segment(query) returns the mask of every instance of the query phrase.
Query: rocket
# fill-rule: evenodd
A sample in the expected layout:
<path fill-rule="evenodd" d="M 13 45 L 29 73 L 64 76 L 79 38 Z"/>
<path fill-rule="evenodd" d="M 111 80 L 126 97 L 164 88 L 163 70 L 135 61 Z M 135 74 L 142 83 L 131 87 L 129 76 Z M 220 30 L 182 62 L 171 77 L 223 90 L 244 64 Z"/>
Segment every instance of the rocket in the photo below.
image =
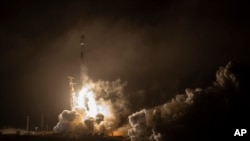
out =
<path fill-rule="evenodd" d="M 73 109 L 77 104 L 76 95 L 76 93 L 74 87 L 75 84 L 76 86 L 76 83 L 73 83 L 73 81 L 74 77 L 68 76 L 69 81 L 69 85 L 71 89 L 70 92 L 70 103 L 72 111 Z"/>
<path fill-rule="evenodd" d="M 86 55 L 85 39 L 85 37 L 82 33 L 80 40 L 80 85 L 83 86 L 86 82 L 88 79 L 88 71 L 86 62 L 85 58 L 86 60 L 85 56 L 86 58 L 85 54 Z"/>
<path fill-rule="evenodd" d="M 81 89 L 86 83 L 88 79 L 88 71 L 86 62 L 85 57 L 86 52 L 85 43 L 85 36 L 82 34 L 80 38 L 80 83 L 79 88 Z M 74 83 L 73 80 L 74 78 L 70 76 L 68 76 L 70 89 L 70 101 L 71 109 L 73 110 L 74 107 L 78 105 L 76 92 L 74 86 L 78 83 Z"/>

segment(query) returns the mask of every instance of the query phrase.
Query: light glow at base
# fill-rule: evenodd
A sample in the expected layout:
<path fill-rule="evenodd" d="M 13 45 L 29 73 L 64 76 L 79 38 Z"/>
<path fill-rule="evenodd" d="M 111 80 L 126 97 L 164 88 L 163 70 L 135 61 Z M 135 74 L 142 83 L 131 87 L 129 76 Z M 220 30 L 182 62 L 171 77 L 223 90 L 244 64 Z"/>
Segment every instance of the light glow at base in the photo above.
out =
<path fill-rule="evenodd" d="M 108 117 L 110 113 L 107 107 L 109 107 L 103 102 L 97 102 L 95 99 L 95 95 L 92 89 L 96 86 L 93 83 L 92 85 L 86 84 L 86 85 L 82 87 L 83 88 L 79 91 L 78 95 L 73 94 L 74 92 L 72 94 L 73 102 L 72 106 L 73 105 L 72 109 L 77 108 L 84 109 L 86 114 L 86 115 L 83 116 L 83 120 L 87 119 L 85 118 L 91 118 L 89 117 L 95 118 L 97 114 L 101 114 L 105 116 L 106 117 Z"/>
<path fill-rule="evenodd" d="M 108 134 L 110 136 L 123 136 L 125 135 L 121 133 L 118 131 L 113 131 Z"/>
<path fill-rule="evenodd" d="M 102 134 L 107 135 L 111 134 L 116 135 L 121 134 L 126 135 L 127 132 L 122 132 L 118 129 L 123 126 L 121 123 L 121 114 L 124 114 L 127 112 L 124 108 L 126 104 L 123 97 L 123 90 L 127 83 L 126 82 L 122 83 L 119 79 L 110 82 L 106 81 L 98 80 L 100 81 L 95 82 L 89 79 L 84 80 L 81 89 L 75 89 L 74 86 L 77 83 L 73 83 L 73 78 L 69 76 L 70 96 L 70 100 L 71 110 L 63 110 L 61 114 L 58 117 L 59 121 L 53 129 L 57 133 L 73 133 L 77 135 L 84 134 Z M 122 113 L 119 111 L 123 111 Z"/>

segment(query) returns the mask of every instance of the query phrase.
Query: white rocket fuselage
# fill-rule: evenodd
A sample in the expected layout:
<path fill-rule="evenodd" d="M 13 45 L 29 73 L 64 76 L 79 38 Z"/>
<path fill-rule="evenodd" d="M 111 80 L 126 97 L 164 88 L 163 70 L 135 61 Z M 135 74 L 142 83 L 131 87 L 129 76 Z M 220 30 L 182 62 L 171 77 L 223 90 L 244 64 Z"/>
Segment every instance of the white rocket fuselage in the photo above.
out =
<path fill-rule="evenodd" d="M 84 86 L 86 82 L 88 79 L 88 71 L 86 62 L 85 58 L 86 60 L 85 56 L 86 52 L 85 41 L 85 37 L 82 33 L 80 43 L 80 87 Z"/>
<path fill-rule="evenodd" d="M 71 109 L 74 110 L 72 109 L 76 106 L 77 102 L 76 98 L 76 94 L 75 90 L 74 85 L 76 85 L 76 83 L 73 83 L 73 80 L 74 78 L 70 76 L 68 76 L 70 89 L 70 95 L 71 93 L 70 97 L 70 101 Z"/>
<path fill-rule="evenodd" d="M 88 71 L 86 62 L 85 57 L 86 50 L 85 47 L 85 39 L 84 35 L 81 35 L 80 46 L 80 76 L 79 89 L 81 89 L 86 83 L 88 79 Z M 70 76 L 68 76 L 69 80 L 69 85 L 71 89 L 70 92 L 71 96 L 70 97 L 70 101 L 71 109 L 73 110 L 74 107 L 78 105 L 77 97 L 76 92 L 74 88 L 74 85 L 77 83 L 73 83 L 73 80 L 74 78 Z"/>

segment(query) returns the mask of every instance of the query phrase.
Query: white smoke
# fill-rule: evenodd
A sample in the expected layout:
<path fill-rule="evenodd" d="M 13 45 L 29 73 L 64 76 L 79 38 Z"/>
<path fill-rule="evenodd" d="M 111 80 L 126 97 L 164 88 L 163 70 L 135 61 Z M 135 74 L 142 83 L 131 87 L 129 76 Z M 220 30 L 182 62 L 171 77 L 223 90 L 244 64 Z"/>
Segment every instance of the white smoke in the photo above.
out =
<path fill-rule="evenodd" d="M 147 140 L 154 140 L 158 141 L 162 140 L 162 136 L 158 129 L 157 129 L 160 124 L 168 124 L 176 120 L 185 113 L 186 109 L 193 103 L 193 99 L 194 93 L 199 92 L 199 90 L 198 90 L 191 92 L 191 90 L 186 90 L 186 94 L 180 95 L 178 95 L 169 102 L 166 103 L 160 106 L 158 106 L 152 109 L 148 109 L 148 110 L 144 109 L 129 116 L 129 122 L 132 128 L 128 130 L 128 135 L 130 136 L 131 140 L 132 141 L 137 141 L 142 140 L 146 141 Z"/>
<path fill-rule="evenodd" d="M 72 132 L 74 131 L 76 126 L 79 125 L 80 125 L 81 118 L 81 114 L 77 113 L 79 112 L 73 111 L 64 110 L 59 116 L 59 121 L 55 127 L 54 126 L 54 131 L 57 132 Z"/>
<path fill-rule="evenodd" d="M 192 89 L 186 89 L 184 94 L 179 94 L 170 100 L 163 104 L 150 109 L 143 109 L 128 116 L 129 126 L 123 124 L 122 119 L 127 116 L 129 112 L 128 108 L 128 101 L 125 100 L 124 93 L 124 88 L 127 84 L 126 82 L 122 83 L 120 79 L 111 82 L 99 80 L 96 83 L 89 79 L 87 83 L 94 94 L 96 104 L 105 105 L 109 112 L 108 116 L 101 113 L 97 113 L 96 116 L 87 116 L 86 109 L 79 107 L 74 107 L 71 111 L 65 110 L 59 115 L 59 121 L 53 130 L 57 133 L 68 133 L 91 134 L 95 133 L 112 134 L 116 131 L 123 135 L 127 134 L 130 137 L 131 141 L 162 141 L 168 139 L 169 136 L 168 131 L 173 129 L 182 128 L 182 122 L 179 127 L 175 127 L 175 123 L 180 123 L 179 121 L 183 121 L 183 117 L 191 113 L 204 114 L 195 111 L 198 106 L 200 111 L 207 111 L 207 107 L 214 108 L 211 104 L 213 101 L 216 105 L 222 101 L 222 105 L 225 105 L 225 101 L 227 102 L 228 97 L 227 90 L 230 89 L 230 91 L 237 88 L 239 84 L 235 75 L 231 71 L 233 65 L 230 61 L 225 67 L 220 67 L 216 74 L 216 80 L 213 85 L 205 89 L 200 88 Z"/>
<path fill-rule="evenodd" d="M 216 73 L 216 82 L 214 82 L 213 86 L 209 87 L 205 89 L 198 88 L 194 90 L 190 89 L 186 89 L 185 94 L 180 94 L 175 96 L 172 100 L 167 102 L 163 105 L 157 106 L 151 109 L 144 109 L 138 112 L 134 113 L 128 117 L 131 127 L 128 131 L 128 134 L 131 140 L 132 141 L 159 141 L 166 140 L 168 133 L 166 133 L 167 129 L 173 124 L 179 120 L 187 114 L 189 110 L 197 106 L 199 106 L 199 102 L 207 102 L 203 100 L 206 97 L 217 97 L 222 100 L 226 94 L 221 92 L 228 88 L 237 88 L 238 84 L 236 77 L 231 71 L 232 65 L 230 61 L 225 67 L 221 67 Z M 218 94 L 224 94 L 223 95 Z"/>
<path fill-rule="evenodd" d="M 120 79 L 116 79 L 118 80 L 112 82 L 99 80 L 100 81 L 95 82 L 91 80 L 87 81 L 88 86 L 93 93 L 94 99 L 97 105 L 101 105 L 104 107 L 96 107 L 99 108 L 107 108 L 105 109 L 99 109 L 105 111 L 105 114 L 101 113 L 96 113 L 95 116 L 91 116 L 87 115 L 88 108 L 93 108 L 88 106 L 82 107 L 76 106 L 70 111 L 65 109 L 59 116 L 59 121 L 54 128 L 55 133 L 68 133 L 91 134 L 108 134 L 118 128 L 123 126 L 120 117 L 124 117 L 128 112 L 126 108 L 127 103 L 124 99 L 124 88 L 127 84 L 126 82 L 122 83 Z"/>
<path fill-rule="evenodd" d="M 233 68 L 233 64 L 234 63 L 230 62 L 224 67 L 220 67 L 219 69 L 216 73 L 216 82 L 214 82 L 214 85 L 217 87 L 225 88 L 233 86 L 234 87 L 238 87 L 239 83 L 238 81 L 237 83 L 237 79 L 235 75 L 235 73 L 234 75 L 231 71 L 232 66 Z"/>
<path fill-rule="evenodd" d="M 144 109 L 140 111 L 133 114 L 129 116 L 129 122 L 132 127 L 129 131 L 128 129 L 128 134 L 130 137 L 132 141 L 135 141 L 139 139 L 144 140 L 145 140 L 145 134 L 147 134 L 147 118 L 146 116 L 148 115 L 146 110 Z"/>

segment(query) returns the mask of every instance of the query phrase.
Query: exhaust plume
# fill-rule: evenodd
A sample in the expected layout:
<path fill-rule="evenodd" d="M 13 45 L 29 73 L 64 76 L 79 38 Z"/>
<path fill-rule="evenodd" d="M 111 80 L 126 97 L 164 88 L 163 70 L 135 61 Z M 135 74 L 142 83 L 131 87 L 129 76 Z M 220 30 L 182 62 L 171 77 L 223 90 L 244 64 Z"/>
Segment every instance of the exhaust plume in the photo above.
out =
<path fill-rule="evenodd" d="M 113 132 L 120 127 L 122 127 L 121 117 L 128 115 L 127 104 L 123 96 L 124 90 L 125 85 L 126 86 L 126 82 L 122 83 L 120 79 L 111 82 L 99 80 L 100 81 L 95 82 L 89 79 L 78 93 L 77 95 L 75 91 L 72 91 L 72 95 L 74 100 L 73 102 L 73 106 L 71 111 L 65 109 L 59 116 L 59 121 L 54 128 L 55 133 L 65 133 L 96 134 L 94 133 L 103 134 L 109 134 Z"/>

